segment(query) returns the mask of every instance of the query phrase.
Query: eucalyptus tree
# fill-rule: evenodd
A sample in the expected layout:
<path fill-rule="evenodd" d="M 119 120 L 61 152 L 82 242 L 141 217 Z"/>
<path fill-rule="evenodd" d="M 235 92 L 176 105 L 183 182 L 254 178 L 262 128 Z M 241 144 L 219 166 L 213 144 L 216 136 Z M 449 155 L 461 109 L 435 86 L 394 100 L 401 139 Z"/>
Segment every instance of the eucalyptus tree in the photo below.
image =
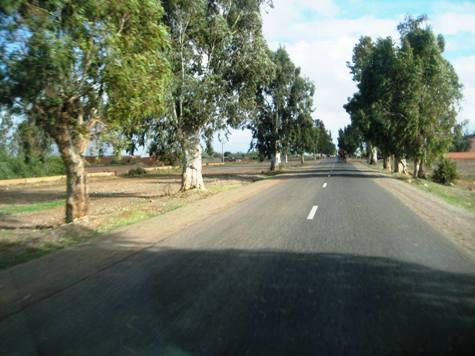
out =
<path fill-rule="evenodd" d="M 462 86 L 452 65 L 442 56 L 445 49 L 445 41 L 442 35 L 435 36 L 430 26 L 424 24 L 426 20 L 425 15 L 414 19 L 409 17 L 398 26 L 401 38 L 401 55 L 404 60 L 403 64 L 407 69 L 408 82 L 412 84 L 412 91 L 406 92 L 400 100 L 406 102 L 398 114 L 404 117 L 407 122 L 408 129 L 406 131 L 407 138 L 406 147 L 407 152 L 414 161 L 414 176 L 425 177 L 423 166 L 429 164 L 436 158 L 449 149 L 452 138 L 452 131 L 456 123 L 456 117 L 462 95 L 461 90 Z"/>
<path fill-rule="evenodd" d="M 165 93 L 169 75 L 169 67 L 164 55 L 169 46 L 167 31 L 162 22 L 163 10 L 158 0 L 146 0 L 138 2 L 134 0 L 53 0 L 49 1 L 29 0 L 3 0 L 0 9 L 0 32 L 3 39 L 0 58 L 1 102 L 17 115 L 28 118 L 50 135 L 57 145 L 65 166 L 67 182 L 66 221 L 71 222 L 87 214 L 88 208 L 87 178 L 84 166 L 84 153 L 89 143 L 92 130 L 98 123 L 107 130 L 112 130 L 120 126 L 138 126 L 144 115 L 157 115 L 163 110 Z"/>
<path fill-rule="evenodd" d="M 19 152 L 26 164 L 31 164 L 34 159 L 38 159 L 40 162 L 45 163 L 47 155 L 51 153 L 52 144 L 51 139 L 42 129 L 27 120 L 25 120 L 16 127 L 15 138 L 18 144 Z"/>
<path fill-rule="evenodd" d="M 396 48 L 390 38 L 377 40 L 374 44 L 369 37 L 363 37 L 354 49 L 353 63 L 349 65 L 353 78 L 357 82 L 358 90 L 344 107 L 352 118 L 352 123 L 362 134 L 369 148 L 378 145 L 387 164 L 389 156 L 394 154 L 398 164 L 408 157 L 414 160 L 414 176 L 424 177 L 423 166 L 447 151 L 451 143 L 459 101 L 461 97 L 461 86 L 452 65 L 442 56 L 446 42 L 441 35 L 436 37 L 429 26 L 422 26 L 427 18 L 423 16 L 416 19 L 409 18 L 398 26 L 400 34 L 400 45 Z"/>
<path fill-rule="evenodd" d="M 359 131 L 355 127 L 351 125 L 347 125 L 347 126 L 339 130 L 338 143 L 338 147 L 346 152 L 350 156 L 354 155 L 357 150 L 361 147 L 361 137 Z"/>
<path fill-rule="evenodd" d="M 353 81 L 357 83 L 358 90 L 348 101 L 344 106 L 345 110 L 349 113 L 352 123 L 360 131 L 363 136 L 367 146 L 369 155 L 369 161 L 371 165 L 377 162 L 377 150 L 374 143 L 371 128 L 370 109 L 365 96 L 361 92 L 360 86 L 363 80 L 363 76 L 368 66 L 371 62 L 373 54 L 375 49 L 375 45 L 371 37 L 367 36 L 363 36 L 355 46 L 353 52 L 352 61 L 346 63 L 352 75 Z"/>
<path fill-rule="evenodd" d="M 264 0 L 164 0 L 165 18 L 170 32 L 172 44 L 169 53 L 169 57 L 174 75 L 173 86 L 169 100 L 169 110 L 165 118 L 157 119 L 166 122 L 175 140 L 180 145 L 183 164 L 182 183 L 182 190 L 196 189 L 204 189 L 202 174 L 201 149 L 201 139 L 218 130 L 226 129 L 228 125 L 236 127 L 248 118 L 251 113 L 255 112 L 255 95 L 258 84 L 270 66 L 266 51 L 267 46 L 262 35 L 262 24 L 260 9 L 264 4 Z M 163 144 L 161 132 L 157 132 L 154 137 L 159 146 Z"/>
<path fill-rule="evenodd" d="M 388 169 L 389 157 L 395 151 L 398 140 L 392 130 L 392 123 L 395 119 L 391 113 L 392 96 L 394 92 L 393 81 L 397 50 L 391 38 L 378 39 L 374 44 L 369 37 L 364 37 L 354 48 L 353 64 L 350 64 L 350 69 L 357 84 L 358 92 L 349 101 L 345 108 L 351 117 L 353 126 L 361 132 L 372 152 L 370 162 L 375 162 L 375 147 L 379 148 L 384 159 L 384 166 Z"/>
<path fill-rule="evenodd" d="M 290 138 L 290 133 L 292 126 L 292 111 L 289 106 L 295 79 L 299 72 L 291 60 L 287 52 L 284 48 L 280 48 L 274 52 L 269 52 L 268 56 L 272 59 L 273 67 L 272 76 L 266 81 L 261 82 L 256 95 L 256 102 L 259 109 L 257 114 L 248 124 L 248 128 L 253 132 L 253 140 L 251 147 L 257 149 L 261 159 L 270 158 L 271 162 L 270 170 L 273 171 L 281 164 L 281 152 L 289 148 Z"/>
<path fill-rule="evenodd" d="M 324 130 L 322 131 L 321 152 L 325 155 L 335 155 L 336 153 L 336 147 L 334 143 L 333 142 L 332 134 L 330 130 Z"/>
<path fill-rule="evenodd" d="M 463 152 L 470 151 L 472 144 L 472 142 L 467 131 L 463 129 L 468 125 L 468 121 L 463 121 L 463 122 L 456 124 L 453 129 L 453 135 L 452 142 L 450 148 L 450 152 Z"/>
<path fill-rule="evenodd" d="M 292 153 L 300 155 L 301 159 L 301 163 L 304 163 L 304 154 L 307 152 L 313 152 L 314 134 L 313 126 L 314 122 L 312 118 L 313 106 L 313 99 L 315 92 L 315 87 L 314 83 L 300 75 L 300 69 L 298 68 L 295 73 L 295 77 L 291 89 L 287 108 L 289 120 L 287 120 L 289 127 L 289 137 L 287 145 Z"/>

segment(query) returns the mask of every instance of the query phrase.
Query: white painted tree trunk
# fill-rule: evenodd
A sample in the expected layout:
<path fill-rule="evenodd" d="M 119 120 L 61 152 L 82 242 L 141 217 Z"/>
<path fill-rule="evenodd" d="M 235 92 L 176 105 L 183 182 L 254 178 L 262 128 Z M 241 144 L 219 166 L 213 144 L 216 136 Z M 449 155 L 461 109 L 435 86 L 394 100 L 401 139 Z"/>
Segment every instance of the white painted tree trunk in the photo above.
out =
<path fill-rule="evenodd" d="M 398 165 L 398 169 L 399 173 L 404 173 L 402 174 L 408 175 L 408 171 L 407 162 L 405 158 L 400 160 L 399 159 Z"/>
<path fill-rule="evenodd" d="M 419 161 L 420 160 L 416 159 L 415 158 L 414 163 L 413 178 L 417 178 L 418 176 L 420 164 L 419 165 Z"/>
<path fill-rule="evenodd" d="M 277 152 L 272 156 L 271 163 L 270 171 L 274 171 L 280 167 L 281 165 L 281 153 L 279 152 Z"/>
<path fill-rule="evenodd" d="M 189 136 L 189 138 L 185 145 L 184 150 L 184 161 L 182 177 L 182 185 L 181 190 L 184 191 L 193 189 L 197 189 L 204 190 L 205 187 L 202 175 L 202 163 L 200 137 L 199 132 Z"/>
<path fill-rule="evenodd" d="M 301 164 L 304 164 L 305 162 L 305 157 L 303 153 L 301 155 Z"/>
<path fill-rule="evenodd" d="M 384 159 L 384 169 L 389 170 L 387 171 L 392 172 L 393 168 L 394 157 L 391 155 L 385 158 Z"/>
<path fill-rule="evenodd" d="M 418 178 L 425 179 L 427 178 L 424 166 L 424 162 L 421 160 L 419 165 L 418 174 Z"/>
<path fill-rule="evenodd" d="M 370 156 L 370 164 L 377 164 L 378 159 L 377 152 L 377 148 L 373 146 L 371 147 Z"/>
<path fill-rule="evenodd" d="M 284 159 L 285 164 L 289 163 L 288 162 L 288 154 L 285 154 Z"/>

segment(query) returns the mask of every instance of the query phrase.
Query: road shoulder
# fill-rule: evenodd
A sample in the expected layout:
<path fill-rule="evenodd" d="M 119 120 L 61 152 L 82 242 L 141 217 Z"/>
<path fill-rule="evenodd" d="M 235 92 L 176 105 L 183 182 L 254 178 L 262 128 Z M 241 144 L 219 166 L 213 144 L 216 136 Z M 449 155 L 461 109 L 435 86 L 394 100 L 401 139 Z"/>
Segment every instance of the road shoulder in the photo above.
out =
<path fill-rule="evenodd" d="M 396 179 L 387 179 L 391 176 L 386 176 L 383 178 L 375 178 L 374 182 L 399 199 L 402 203 L 436 230 L 442 233 L 447 239 L 455 244 L 461 252 L 475 260 L 475 215 L 461 208 L 451 205 L 437 197 L 420 190 L 406 183 Z M 358 162 L 351 162 L 355 167 L 367 170 L 369 167 Z"/>
<path fill-rule="evenodd" d="M 197 224 L 237 204 L 253 197 L 257 194 L 282 182 L 275 179 L 267 179 L 229 191 L 217 194 L 205 199 L 197 201 L 186 206 L 143 222 L 120 229 L 100 239 L 86 244 L 65 249 L 26 263 L 18 265 L 0 272 L 0 320 L 24 309 L 28 306 L 58 293 L 65 289 L 82 281 L 169 237 L 175 233 L 191 225 Z"/>

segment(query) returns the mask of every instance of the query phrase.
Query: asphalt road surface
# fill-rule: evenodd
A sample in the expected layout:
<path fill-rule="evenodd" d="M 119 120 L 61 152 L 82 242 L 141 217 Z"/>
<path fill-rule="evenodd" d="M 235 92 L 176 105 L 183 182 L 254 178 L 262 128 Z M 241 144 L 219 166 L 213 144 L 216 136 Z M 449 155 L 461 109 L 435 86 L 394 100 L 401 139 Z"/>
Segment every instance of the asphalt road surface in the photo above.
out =
<path fill-rule="evenodd" d="M 284 182 L 194 227 L 190 228 L 95 275 L 0 322 L 0 354 L 85 355 L 139 354 L 156 355 L 350 355 L 475 355 L 475 263 L 373 181 L 373 177 L 349 164 L 327 160 L 309 170 L 278 177 Z"/>

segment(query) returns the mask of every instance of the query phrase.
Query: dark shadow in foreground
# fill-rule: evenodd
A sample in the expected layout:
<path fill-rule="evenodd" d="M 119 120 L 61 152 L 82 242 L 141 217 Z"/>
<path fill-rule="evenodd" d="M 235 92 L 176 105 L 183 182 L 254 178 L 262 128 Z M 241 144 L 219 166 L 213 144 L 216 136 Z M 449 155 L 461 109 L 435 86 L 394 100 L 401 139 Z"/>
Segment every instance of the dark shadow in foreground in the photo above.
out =
<path fill-rule="evenodd" d="M 26 308 L 23 315 L 17 314 L 0 322 L 0 354 L 10 354 L 30 341 L 40 354 L 143 354 L 244 355 L 411 355 L 415 354 L 446 355 L 474 355 L 475 346 L 475 275 L 448 272 L 393 259 L 342 254 L 308 253 L 292 253 L 275 251 L 150 249 L 141 252 L 37 304 Z"/>

